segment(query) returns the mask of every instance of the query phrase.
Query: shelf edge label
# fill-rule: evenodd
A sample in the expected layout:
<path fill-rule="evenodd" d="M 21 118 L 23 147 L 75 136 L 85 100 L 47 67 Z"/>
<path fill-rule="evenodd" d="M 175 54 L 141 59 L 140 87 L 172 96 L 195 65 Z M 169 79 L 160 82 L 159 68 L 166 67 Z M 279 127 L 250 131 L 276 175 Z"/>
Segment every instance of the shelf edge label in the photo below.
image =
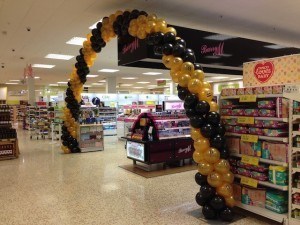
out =
<path fill-rule="evenodd" d="M 241 160 L 242 163 L 253 165 L 258 166 L 259 162 L 259 158 L 257 157 L 250 156 L 246 155 L 242 155 Z"/>
<path fill-rule="evenodd" d="M 238 123 L 243 124 L 254 124 L 254 117 L 238 117 Z"/>
<path fill-rule="evenodd" d="M 240 183 L 244 185 L 246 185 L 252 187 L 257 188 L 258 182 L 258 181 L 252 178 L 247 177 L 243 176 L 242 175 Z"/>
<path fill-rule="evenodd" d="M 241 95 L 239 99 L 239 102 L 256 102 L 257 96 L 255 95 Z"/>
<path fill-rule="evenodd" d="M 241 140 L 244 142 L 248 142 L 257 143 L 258 141 L 258 135 L 243 134 L 241 136 Z"/>

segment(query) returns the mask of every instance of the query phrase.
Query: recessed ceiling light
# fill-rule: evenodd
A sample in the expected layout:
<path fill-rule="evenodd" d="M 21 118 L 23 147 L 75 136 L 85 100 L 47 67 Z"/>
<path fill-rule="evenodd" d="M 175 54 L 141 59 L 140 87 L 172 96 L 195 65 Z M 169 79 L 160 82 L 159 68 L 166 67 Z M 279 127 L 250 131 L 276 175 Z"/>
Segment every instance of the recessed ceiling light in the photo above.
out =
<path fill-rule="evenodd" d="M 67 84 L 69 82 L 61 81 L 56 83 L 60 84 Z"/>
<path fill-rule="evenodd" d="M 122 77 L 122 79 L 132 80 L 137 79 L 136 77 Z"/>
<path fill-rule="evenodd" d="M 228 79 L 231 80 L 242 80 L 244 78 L 230 78 L 232 79 Z"/>
<path fill-rule="evenodd" d="M 70 55 L 56 54 L 49 54 L 44 57 L 46 58 L 54 59 L 65 60 L 69 60 L 75 56 Z"/>
<path fill-rule="evenodd" d="M 83 45 L 83 42 L 88 39 L 81 37 L 74 37 L 72 38 L 68 41 L 67 40 L 66 44 L 77 45 Z"/>
<path fill-rule="evenodd" d="M 40 77 L 36 76 L 35 75 L 34 79 L 40 79 Z"/>
<path fill-rule="evenodd" d="M 55 67 L 55 65 L 41 64 L 33 64 L 32 67 L 39 68 L 51 68 Z"/>
<path fill-rule="evenodd" d="M 121 87 L 126 87 L 133 86 L 133 84 L 120 84 Z"/>
<path fill-rule="evenodd" d="M 6 83 L 5 84 L 11 85 L 15 85 L 19 83 L 8 82 Z"/>
<path fill-rule="evenodd" d="M 170 81 L 172 79 L 164 78 L 159 78 L 155 80 L 163 80 Z"/>
<path fill-rule="evenodd" d="M 49 84 L 49 86 L 58 86 L 58 84 Z"/>
<path fill-rule="evenodd" d="M 93 86 L 99 86 L 104 85 L 104 83 L 92 83 Z"/>
<path fill-rule="evenodd" d="M 140 81 L 142 82 L 135 82 L 141 84 L 147 84 L 151 82 L 146 82 Z"/>
<path fill-rule="evenodd" d="M 103 72 L 112 73 L 117 72 L 120 70 L 114 69 L 100 69 L 102 70 L 98 70 L 98 72 Z"/>
<path fill-rule="evenodd" d="M 147 73 L 143 73 L 141 74 L 148 75 L 158 75 L 163 73 L 157 72 L 145 72 Z"/>
<path fill-rule="evenodd" d="M 263 47 L 266 47 L 264 48 L 277 49 L 275 50 L 280 49 L 288 48 L 283 46 L 277 45 L 267 45 Z"/>
<path fill-rule="evenodd" d="M 219 76 L 215 77 L 209 77 L 212 79 L 227 79 L 229 77 L 222 76 Z"/>
<path fill-rule="evenodd" d="M 213 40 L 222 41 L 235 38 L 237 37 L 234 37 L 220 34 L 217 34 L 213 35 L 209 35 L 211 36 L 204 37 L 204 39 Z"/>
<path fill-rule="evenodd" d="M 20 80 L 9 80 L 12 82 L 20 82 Z"/>
<path fill-rule="evenodd" d="M 100 22 L 102 22 L 102 19 L 98 21 L 89 27 L 89 29 L 95 29 L 97 24 Z"/>
<path fill-rule="evenodd" d="M 88 75 L 85 77 L 91 78 L 95 78 L 99 76 L 100 75 Z"/>
<path fill-rule="evenodd" d="M 134 87 L 132 88 L 139 89 L 143 89 L 143 87 Z"/>

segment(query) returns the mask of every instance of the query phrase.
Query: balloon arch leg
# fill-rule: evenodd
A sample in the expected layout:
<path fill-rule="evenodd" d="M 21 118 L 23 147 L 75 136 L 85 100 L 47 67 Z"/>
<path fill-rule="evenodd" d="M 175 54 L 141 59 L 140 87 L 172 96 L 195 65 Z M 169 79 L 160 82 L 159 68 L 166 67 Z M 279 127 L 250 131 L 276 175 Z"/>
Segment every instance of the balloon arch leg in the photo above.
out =
<path fill-rule="evenodd" d="M 143 11 L 141 11 L 135 10 L 118 11 L 103 19 L 91 33 L 87 35 L 87 39 L 79 51 L 73 71 L 71 72 L 65 99 L 66 105 L 63 118 L 64 124 L 62 127 L 62 150 L 66 153 L 77 153 L 81 151 L 78 145 L 77 136 L 77 130 L 81 98 L 84 83 L 87 81 L 86 77 L 89 73 L 89 69 L 94 63 L 96 57 L 111 39 L 117 36 L 129 36 L 136 37 L 140 39 L 146 39 L 148 45 L 152 45 L 155 52 L 162 54 L 162 62 L 170 70 L 170 74 L 174 82 L 178 83 L 177 89 L 179 98 L 184 101 L 186 113 L 190 120 L 191 130 L 191 136 L 194 141 L 195 152 L 193 154 L 193 159 L 198 165 L 198 172 L 195 176 L 195 180 L 201 187 L 196 196 L 196 201 L 202 208 L 203 215 L 208 219 L 217 219 L 218 217 L 225 221 L 229 221 L 233 219 L 233 215 L 232 208 L 235 204 L 232 185 L 234 178 L 227 160 L 228 156 L 228 150 L 225 145 L 225 129 L 221 122 L 217 104 L 212 100 L 213 94 L 210 84 L 204 81 L 204 74 L 199 64 L 195 63 L 195 56 L 193 50 L 186 47 L 186 42 L 177 36 L 177 32 L 173 27 L 169 27 L 165 20 L 160 18 L 153 14 L 150 15 Z"/>

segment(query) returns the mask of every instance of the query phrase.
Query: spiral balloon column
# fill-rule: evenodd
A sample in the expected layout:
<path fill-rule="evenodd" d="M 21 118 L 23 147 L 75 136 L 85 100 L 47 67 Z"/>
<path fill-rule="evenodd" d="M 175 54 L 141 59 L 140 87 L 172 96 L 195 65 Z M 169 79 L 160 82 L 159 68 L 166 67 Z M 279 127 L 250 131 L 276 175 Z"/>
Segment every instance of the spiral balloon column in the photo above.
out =
<path fill-rule="evenodd" d="M 195 63 L 195 56 L 193 50 L 187 48 L 186 42 L 181 38 L 177 36 L 177 32 L 173 27 L 169 27 L 164 19 L 158 18 L 155 14 L 148 15 L 145 11 L 140 11 L 134 10 L 118 11 L 103 19 L 91 33 L 87 35 L 87 40 L 83 42 L 83 47 L 79 50 L 79 54 L 76 58 L 76 63 L 70 76 L 65 100 L 66 106 L 63 117 L 64 123 L 62 127 L 62 150 L 66 153 L 76 153 L 81 151 L 78 145 L 77 136 L 77 132 L 81 95 L 84 83 L 87 81 L 86 77 L 89 73 L 89 69 L 93 64 L 97 54 L 102 50 L 111 39 L 117 36 L 121 37 L 130 36 L 140 39 L 146 39 L 147 44 L 152 45 L 155 52 L 163 55 L 162 60 L 163 64 L 170 70 L 170 74 L 174 82 L 178 83 L 177 89 L 179 98 L 184 101 L 184 105 L 186 113 L 190 120 L 191 130 L 191 136 L 194 141 L 195 152 L 193 154 L 193 159 L 198 165 L 198 172 L 195 176 L 195 180 L 201 187 L 196 196 L 197 203 L 202 206 L 203 215 L 208 219 L 215 219 L 219 217 L 226 221 L 232 220 L 233 216 L 232 208 L 235 204 L 232 185 L 234 177 L 230 170 L 230 166 L 227 160 L 228 156 L 228 150 L 225 144 L 225 129 L 220 120 L 220 116 L 218 113 L 218 105 L 212 100 L 213 96 L 212 88 L 210 84 L 204 81 L 204 74 L 199 64 Z"/>

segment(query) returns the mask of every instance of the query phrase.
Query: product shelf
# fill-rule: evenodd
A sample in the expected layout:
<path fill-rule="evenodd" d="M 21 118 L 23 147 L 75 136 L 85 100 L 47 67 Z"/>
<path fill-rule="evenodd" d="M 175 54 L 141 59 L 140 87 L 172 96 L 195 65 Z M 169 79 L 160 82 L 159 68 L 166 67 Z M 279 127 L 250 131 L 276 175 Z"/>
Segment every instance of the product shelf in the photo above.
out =
<path fill-rule="evenodd" d="M 300 119 L 300 115 L 293 115 L 292 118 L 292 120 L 295 120 Z"/>
<path fill-rule="evenodd" d="M 293 131 L 292 134 L 292 136 L 300 135 L 300 131 Z"/>
<path fill-rule="evenodd" d="M 285 122 L 288 122 L 288 118 L 284 118 L 270 117 L 254 117 L 255 120 L 265 120 Z M 222 118 L 227 119 L 232 119 L 240 117 L 251 117 L 251 118 L 254 116 L 222 116 Z"/>
<path fill-rule="evenodd" d="M 270 219 L 281 223 L 286 219 L 288 215 L 286 214 L 280 214 L 276 213 L 264 208 L 242 204 L 241 202 L 237 202 L 236 207 L 238 207 L 246 210 L 251 212 L 262 216 Z"/>
<path fill-rule="evenodd" d="M 296 188 L 292 187 L 291 190 L 292 188 L 292 193 L 300 193 L 300 188 Z"/>
<path fill-rule="evenodd" d="M 260 162 L 272 165 L 277 165 L 287 167 L 288 165 L 288 163 L 287 162 L 283 162 L 271 160 L 267 159 L 259 158 L 259 162 Z M 237 157 L 242 158 L 243 155 L 241 154 L 232 153 L 229 155 Z"/>
<path fill-rule="evenodd" d="M 300 168 L 292 168 L 292 173 L 300 172 Z"/>
<path fill-rule="evenodd" d="M 159 122 L 163 122 L 176 121 L 189 121 L 189 119 L 187 118 L 176 118 L 178 119 L 174 118 L 176 119 L 155 119 L 155 123 Z"/>
<path fill-rule="evenodd" d="M 168 128 L 158 129 L 159 131 L 170 130 L 184 129 L 190 129 L 190 127 L 188 126 L 184 126 L 186 127 L 176 127 Z"/>
<path fill-rule="evenodd" d="M 295 209 L 300 209 L 300 205 L 294 204 L 292 204 L 292 210 Z"/>
<path fill-rule="evenodd" d="M 292 147 L 293 153 L 300 152 L 300 147 Z"/>
<path fill-rule="evenodd" d="M 186 137 L 190 137 L 190 135 L 179 135 L 177 136 L 162 137 L 159 137 L 160 140 L 166 139 L 179 138 Z"/>
<path fill-rule="evenodd" d="M 5 142 L 12 141 L 16 141 L 18 139 L 14 138 L 10 138 L 12 139 L 0 139 L 0 142 Z"/>
<path fill-rule="evenodd" d="M 268 98 L 283 97 L 283 94 L 254 94 L 252 95 L 256 95 L 257 98 Z M 221 96 L 221 99 L 238 99 L 242 96 L 244 95 L 236 95 L 234 96 Z"/>
<path fill-rule="evenodd" d="M 263 136 L 259 136 L 257 137 L 261 140 L 265 140 L 276 141 L 281 142 L 288 143 L 288 137 L 273 137 Z M 229 132 L 226 132 L 227 137 L 228 136 L 233 136 L 240 137 L 243 135 L 241 134 Z"/>
<path fill-rule="evenodd" d="M 278 185 L 265 181 L 258 181 L 258 184 L 264 186 L 272 188 L 283 191 L 288 191 L 288 186 L 284 186 Z M 237 178 L 240 178 L 240 180 L 243 176 L 237 174 L 233 175 Z"/>

